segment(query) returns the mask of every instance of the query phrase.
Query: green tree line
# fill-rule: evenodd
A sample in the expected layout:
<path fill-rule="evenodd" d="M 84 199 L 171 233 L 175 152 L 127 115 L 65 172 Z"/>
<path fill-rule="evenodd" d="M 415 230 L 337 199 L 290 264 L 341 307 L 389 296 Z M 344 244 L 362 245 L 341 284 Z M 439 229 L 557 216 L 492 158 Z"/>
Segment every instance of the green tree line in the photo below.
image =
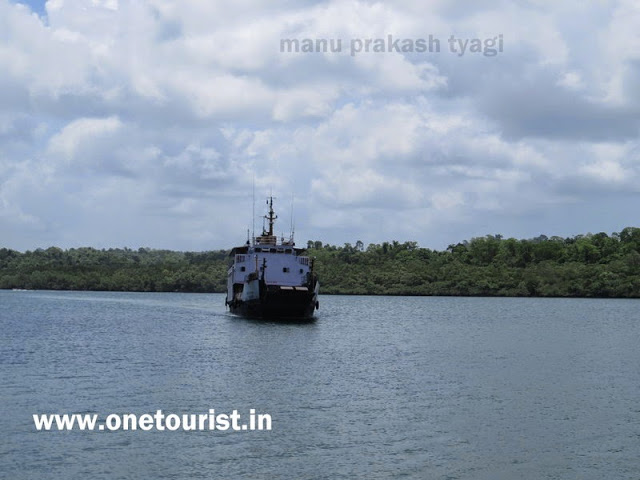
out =
<path fill-rule="evenodd" d="M 226 286 L 226 262 L 228 251 L 192 252 L 180 252 L 142 248 L 134 250 L 128 248 L 101 250 L 88 247 L 63 250 L 56 247 L 50 247 L 45 250 L 39 249 L 22 253 L 4 248 L 0 249 L 0 288 L 7 289 L 12 288 L 67 290 L 139 291 L 144 292 L 223 292 Z"/>
<path fill-rule="evenodd" d="M 307 254 L 315 258 L 314 266 L 320 278 L 322 294 L 448 295 L 471 296 L 536 296 L 640 298 L 640 228 L 628 227 L 620 232 L 589 234 L 566 238 L 541 236 L 531 239 L 519 240 L 498 235 L 488 235 L 449 245 L 444 252 L 421 247 L 415 242 L 387 242 L 365 246 L 361 241 L 341 246 L 325 245 L 320 241 L 308 241 Z M 23 253 L 4 248 L 0 249 L 0 288 L 131 291 L 225 292 L 226 272 L 229 260 L 227 251 L 181 252 L 143 248 L 137 250 L 115 249 L 74 248 L 66 250 L 52 247 Z"/>
<path fill-rule="evenodd" d="M 308 243 L 309 254 L 316 257 L 316 269 L 320 278 L 322 293 L 364 294 L 484 296 L 607 297 L 640 298 L 640 228 L 629 227 L 610 235 L 605 233 L 589 234 L 566 238 L 541 236 L 529 240 L 505 239 L 500 235 L 489 235 L 450 245 L 444 252 L 418 247 L 416 242 L 387 242 L 365 246 L 361 242 L 341 246 L 324 245 L 318 241 Z"/>

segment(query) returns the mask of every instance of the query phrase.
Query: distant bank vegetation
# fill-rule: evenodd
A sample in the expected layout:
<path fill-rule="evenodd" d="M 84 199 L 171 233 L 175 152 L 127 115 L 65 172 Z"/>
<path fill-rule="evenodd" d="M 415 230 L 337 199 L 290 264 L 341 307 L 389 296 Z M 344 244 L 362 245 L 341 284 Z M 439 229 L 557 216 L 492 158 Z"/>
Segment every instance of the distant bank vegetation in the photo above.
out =
<path fill-rule="evenodd" d="M 505 239 L 500 235 L 489 235 L 450 245 L 444 252 L 419 247 L 416 242 L 387 242 L 365 246 L 360 241 L 342 246 L 326 245 L 319 241 L 308 241 L 308 254 L 316 258 L 315 266 L 321 281 L 321 294 L 380 294 L 403 295 L 608 297 L 640 298 L 640 228 L 628 227 L 620 232 L 589 234 L 566 238 L 541 236 L 529 240 Z M 223 250 L 197 253 L 146 249 L 114 249 L 74 248 L 66 250 L 51 247 L 22 253 L 4 248 L 0 249 L 0 288 L 75 290 L 186 292 L 225 292 L 228 252 Z"/>

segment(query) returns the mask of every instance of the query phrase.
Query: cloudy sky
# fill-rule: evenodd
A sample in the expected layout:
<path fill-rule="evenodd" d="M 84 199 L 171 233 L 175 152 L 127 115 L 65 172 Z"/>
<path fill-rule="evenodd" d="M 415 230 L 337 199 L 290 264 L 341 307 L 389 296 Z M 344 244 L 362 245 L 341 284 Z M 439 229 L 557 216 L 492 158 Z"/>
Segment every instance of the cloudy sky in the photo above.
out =
<path fill-rule="evenodd" d="M 316 239 L 335 244 L 412 240 L 427 248 L 444 249 L 448 244 L 490 233 L 519 238 L 619 231 L 626 226 L 640 226 L 640 4 L 635 0 L 604 1 L 477 1 L 253 0 L 223 1 L 117 0 L 0 1 L 0 246 L 22 250 L 51 246 L 138 247 L 202 250 L 227 248 L 244 241 L 252 220 L 252 189 L 255 182 L 257 218 L 264 206 L 264 197 L 272 191 L 280 217 L 277 232 L 290 230 L 292 198 L 297 244 Z M 285 39 L 314 43 L 314 51 L 280 51 Z M 340 51 L 322 52 L 315 41 L 340 40 Z"/>

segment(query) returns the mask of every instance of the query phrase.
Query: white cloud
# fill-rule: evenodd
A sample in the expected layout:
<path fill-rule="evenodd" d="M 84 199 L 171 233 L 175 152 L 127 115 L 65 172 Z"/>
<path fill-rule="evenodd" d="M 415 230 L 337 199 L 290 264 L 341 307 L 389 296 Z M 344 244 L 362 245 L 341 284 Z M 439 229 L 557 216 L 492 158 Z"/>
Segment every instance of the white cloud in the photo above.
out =
<path fill-rule="evenodd" d="M 558 80 L 558 84 L 569 89 L 573 89 L 578 90 L 583 89 L 584 85 L 582 78 L 580 74 L 576 72 L 568 72 L 560 76 L 562 77 Z"/>
<path fill-rule="evenodd" d="M 627 196 L 636 194 L 639 176 L 640 81 L 638 7 L 633 1 L 576 2 L 430 2 L 375 2 L 340 0 L 272 3 L 266 0 L 247 0 L 231 3 L 186 1 L 48 0 L 44 19 L 9 0 L 0 0 L 0 107 L 0 228 L 11 233 L 8 246 L 21 249 L 50 245 L 141 246 L 202 249 L 223 248 L 243 239 L 251 207 L 250 193 L 254 178 L 259 197 L 272 189 L 280 201 L 293 193 L 301 213 L 296 223 L 300 235 L 333 243 L 414 239 L 427 246 L 441 246 L 490 231 L 516 237 L 619 229 L 636 221 Z M 399 38 L 439 38 L 440 53 L 360 53 L 350 56 L 350 39 L 385 38 L 390 34 Z M 470 53 L 460 56 L 448 52 L 448 36 L 469 39 L 503 36 L 504 51 L 493 57 Z M 343 39 L 344 51 L 337 53 L 280 53 L 281 38 Z M 574 208 L 596 205 L 601 194 L 620 202 L 613 215 L 578 218 Z M 557 230 L 565 224 L 579 231 Z"/>
<path fill-rule="evenodd" d="M 78 158 L 79 154 L 84 153 L 91 156 L 92 151 L 101 140 L 118 132 L 124 126 L 117 117 L 113 117 L 105 118 L 81 118 L 73 121 L 67 125 L 58 133 L 54 135 L 50 138 L 48 152 L 63 159 L 63 161 L 70 162 L 81 160 L 91 160 L 90 158 L 82 159 Z"/>
<path fill-rule="evenodd" d="M 617 162 L 610 160 L 606 160 L 602 161 L 597 161 L 581 168 L 583 171 L 599 180 L 607 182 L 619 183 L 624 181 L 627 176 L 627 172 Z"/>

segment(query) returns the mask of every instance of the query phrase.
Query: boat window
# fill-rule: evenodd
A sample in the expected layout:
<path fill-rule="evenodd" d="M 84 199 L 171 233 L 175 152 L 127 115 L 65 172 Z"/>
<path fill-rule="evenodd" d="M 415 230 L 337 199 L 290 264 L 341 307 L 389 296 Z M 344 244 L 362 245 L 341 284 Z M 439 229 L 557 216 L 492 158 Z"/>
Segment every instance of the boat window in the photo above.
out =
<path fill-rule="evenodd" d="M 305 271 L 301 268 L 299 271 L 300 274 L 303 274 L 304 272 Z"/>
<path fill-rule="evenodd" d="M 283 267 L 283 271 L 284 273 L 288 273 L 290 271 L 289 267 Z"/>
<path fill-rule="evenodd" d="M 242 272 L 246 271 L 246 267 L 244 266 L 243 265 L 240 269 L 241 273 Z"/>
<path fill-rule="evenodd" d="M 276 251 L 276 248 L 271 248 L 269 251 L 272 253 L 276 253 L 277 249 Z"/>

